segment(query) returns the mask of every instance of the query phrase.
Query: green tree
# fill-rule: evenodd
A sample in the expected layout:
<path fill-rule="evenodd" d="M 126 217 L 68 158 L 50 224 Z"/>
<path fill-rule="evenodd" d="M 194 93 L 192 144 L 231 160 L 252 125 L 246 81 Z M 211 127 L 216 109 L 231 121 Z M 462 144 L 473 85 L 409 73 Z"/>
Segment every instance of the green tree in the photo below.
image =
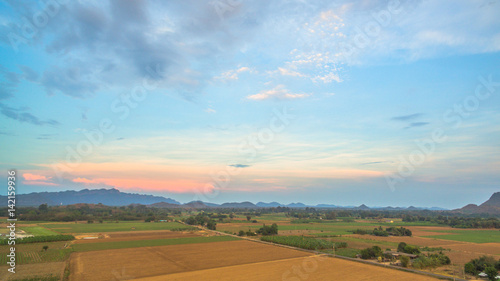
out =
<path fill-rule="evenodd" d="M 407 256 L 401 256 L 400 261 L 401 261 L 401 265 L 406 268 L 407 267 L 409 266 L 410 262 L 410 258 Z"/>
<path fill-rule="evenodd" d="M 493 267 L 486 267 L 484 271 L 485 274 L 487 274 L 488 278 L 490 281 L 495 281 L 496 279 L 497 274 L 498 276 L 498 271 Z"/>
<path fill-rule="evenodd" d="M 216 221 L 212 219 L 210 219 L 207 223 L 207 228 L 211 230 L 216 230 Z"/>
<path fill-rule="evenodd" d="M 43 251 L 47 251 L 49 247 L 50 246 L 45 245 L 42 247 Z"/>
<path fill-rule="evenodd" d="M 470 275 L 475 275 L 477 274 L 476 267 L 471 262 L 464 264 L 464 269 L 465 273 L 472 274 Z"/>
<path fill-rule="evenodd" d="M 39 205 L 38 210 L 43 213 L 46 213 L 48 210 L 48 204 L 46 203 L 44 204 Z"/>
<path fill-rule="evenodd" d="M 238 234 L 238 236 L 244 236 L 245 235 L 245 231 L 241 230 L 240 230 Z"/>
<path fill-rule="evenodd" d="M 400 252 L 404 252 L 404 248 L 408 245 L 404 242 L 400 242 L 398 245 L 397 251 Z"/>
<path fill-rule="evenodd" d="M 251 216 L 246 216 L 247 221 L 250 221 L 251 220 Z"/>

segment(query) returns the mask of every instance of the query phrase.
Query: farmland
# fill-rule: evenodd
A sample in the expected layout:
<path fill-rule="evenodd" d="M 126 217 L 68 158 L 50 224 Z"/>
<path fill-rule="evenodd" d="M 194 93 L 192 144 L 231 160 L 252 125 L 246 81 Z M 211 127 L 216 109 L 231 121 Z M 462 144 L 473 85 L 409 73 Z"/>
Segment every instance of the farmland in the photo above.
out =
<path fill-rule="evenodd" d="M 303 266 L 310 271 L 311 280 L 332 280 L 331 274 L 335 274 L 339 279 L 347 274 L 351 275 L 354 281 L 374 274 L 373 280 L 437 280 L 432 278 L 378 267 L 331 258 L 319 257 L 310 253 L 247 241 L 231 241 L 214 243 L 185 245 L 176 245 L 148 248 L 143 248 L 140 252 L 129 249 L 103 251 L 91 253 L 76 253 L 71 262 L 72 281 L 89 280 L 108 280 L 117 275 L 132 279 L 145 280 L 278 280 L 292 280 L 297 277 L 292 271 L 292 266 Z"/>
<path fill-rule="evenodd" d="M 116 222 L 94 223 L 90 224 L 86 223 L 55 223 L 43 224 L 43 226 L 51 230 L 56 231 L 60 233 L 91 233 L 108 232 L 131 231 L 158 230 L 186 229 L 191 228 L 179 223 L 145 223 L 142 221 L 140 222 Z"/>
<path fill-rule="evenodd" d="M 411 223 L 394 220 L 340 218 L 335 220 L 296 220 L 283 213 L 253 215 L 250 220 L 243 214 L 235 214 L 231 219 L 217 221 L 217 231 L 234 234 L 244 231 L 244 237 L 229 236 L 177 222 L 107 221 L 100 223 L 76 222 L 24 222 L 20 228 L 26 233 L 41 237 L 55 237 L 62 234 L 75 236 L 77 240 L 69 241 L 17 244 L 18 265 L 29 266 L 45 265 L 42 276 L 52 276 L 53 280 L 75 281 L 86 280 L 118 280 L 122 279 L 147 280 L 221 280 L 246 280 L 250 279 L 269 280 L 297 280 L 298 276 L 291 269 L 298 267 L 304 269 L 308 280 L 329 280 L 333 279 L 356 280 L 367 278 L 371 280 L 438 280 L 431 277 L 376 266 L 376 260 L 368 264 L 319 255 L 315 253 L 292 248 L 288 246 L 320 251 L 324 253 L 353 258 L 364 249 L 377 246 L 383 249 L 395 250 L 401 241 L 418 247 L 423 251 L 442 251 L 450 257 L 452 264 L 424 270 L 436 273 L 461 277 L 461 267 L 471 259 L 487 254 L 500 259 L 500 244 L 498 240 L 498 230 L 478 229 L 457 229 L 425 222 Z M 385 228 L 402 226 L 413 231 L 413 236 L 381 236 L 353 234 L 356 229 L 370 231 L 381 226 Z M 268 226 L 275 223 L 278 227 L 278 236 L 246 236 L 248 232 L 255 234 L 264 224 Z M 8 246 L 0 246 L 0 262 L 5 263 Z M 175 220 L 186 219 L 199 213 L 181 213 Z M 63 277 L 64 267 L 68 273 Z M 283 247 L 276 244 L 289 245 Z"/>

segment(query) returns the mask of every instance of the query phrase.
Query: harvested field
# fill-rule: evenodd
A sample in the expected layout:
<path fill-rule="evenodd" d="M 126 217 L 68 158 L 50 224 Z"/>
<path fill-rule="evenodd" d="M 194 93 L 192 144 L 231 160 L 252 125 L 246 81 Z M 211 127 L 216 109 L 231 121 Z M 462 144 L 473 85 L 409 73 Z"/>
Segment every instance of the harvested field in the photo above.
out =
<path fill-rule="evenodd" d="M 347 235 L 350 237 L 354 237 L 368 240 L 381 241 L 398 243 L 400 242 L 404 242 L 411 245 L 423 246 L 427 246 L 431 247 L 440 246 L 444 248 L 448 245 L 456 244 L 456 241 L 444 240 L 433 238 L 428 238 L 401 236 L 402 237 L 395 236 L 385 237 L 369 235 L 362 235 L 354 234 L 352 235 Z"/>
<path fill-rule="evenodd" d="M 128 232 L 114 233 L 104 234 L 102 239 L 78 239 L 81 237 L 77 237 L 77 240 L 73 242 L 76 244 L 94 243 L 111 242 L 125 241 L 144 240 L 167 239 L 177 238 L 192 237 L 196 237 L 203 236 L 196 232 L 181 232 L 165 230 L 166 231 L 148 231 Z M 208 234 L 203 235 L 208 237 Z"/>
<path fill-rule="evenodd" d="M 458 244 L 446 245 L 446 249 L 447 248 L 458 251 L 462 251 L 470 253 L 476 253 L 492 255 L 500 255 L 500 243 L 487 243 L 481 244 L 461 243 L 456 243 Z"/>
<path fill-rule="evenodd" d="M 310 254 L 302 251 L 287 249 L 280 247 L 247 241 L 232 241 L 230 242 L 218 242 L 199 244 L 192 244 L 137 248 L 131 249 L 108 250 L 95 252 L 74 253 L 71 257 L 70 264 L 70 281 L 94 281 L 109 280 L 116 277 L 117 273 L 132 278 L 138 278 L 214 268 L 277 260 L 308 256 Z"/>
<path fill-rule="evenodd" d="M 58 276 L 62 276 L 65 266 L 66 262 L 51 262 L 47 263 L 30 264 L 20 265 L 16 265 L 16 272 L 17 273 L 13 274 L 7 271 L 9 267 L 7 266 L 0 266 L 0 280 L 20 280 L 20 279 L 33 277 L 34 275 L 39 276 L 46 276 L 50 275 L 60 277 Z"/>
<path fill-rule="evenodd" d="M 134 279 L 138 281 L 182 280 L 226 280 L 230 281 L 237 280 L 327 280 L 374 280 L 395 281 L 406 280 L 411 281 L 438 280 L 434 278 L 386 268 L 339 259 L 316 256 L 310 256 L 289 259 L 222 267 L 196 271 L 171 274 L 146 278 Z M 294 273 L 293 268 L 296 267 L 300 268 L 300 275 Z"/>

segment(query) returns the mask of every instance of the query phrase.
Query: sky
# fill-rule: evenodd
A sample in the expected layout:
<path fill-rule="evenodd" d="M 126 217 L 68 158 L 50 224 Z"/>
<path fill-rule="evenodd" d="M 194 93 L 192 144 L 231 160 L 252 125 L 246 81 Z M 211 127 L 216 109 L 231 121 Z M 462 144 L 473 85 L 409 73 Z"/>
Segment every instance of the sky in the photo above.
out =
<path fill-rule="evenodd" d="M 17 193 L 105 188 L 115 188 L 125 192 L 160 195 L 184 202 L 195 200 L 217 203 L 243 201 L 318 204 L 385 206 L 412 206 L 458 208 L 470 203 L 481 204 L 500 188 L 500 2 L 489 0 L 465 1 L 262 1 L 223 0 L 205 1 L 84 1 L 51 0 L 44 1 L 1 1 L 0 6 L 0 154 L 1 180 L 7 182 L 7 171 L 16 170 Z"/>

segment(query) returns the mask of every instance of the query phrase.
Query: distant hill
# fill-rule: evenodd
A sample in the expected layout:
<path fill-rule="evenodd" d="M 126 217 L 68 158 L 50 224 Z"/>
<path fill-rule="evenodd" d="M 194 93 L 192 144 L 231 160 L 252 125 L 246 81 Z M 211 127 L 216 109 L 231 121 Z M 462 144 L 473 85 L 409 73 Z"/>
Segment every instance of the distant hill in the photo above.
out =
<path fill-rule="evenodd" d="M 69 205 L 81 203 L 92 204 L 96 204 L 101 203 L 110 206 L 123 206 L 133 204 L 139 204 L 148 205 L 161 202 L 164 202 L 177 205 L 181 203 L 172 199 L 159 196 L 137 194 L 120 192 L 118 189 L 92 189 L 94 190 L 85 189 L 78 191 L 45 192 L 25 194 L 20 194 L 16 195 L 16 200 L 17 206 L 38 206 L 42 204 L 55 205 Z M 0 200 L 6 202 L 7 198 L 6 196 L 0 196 Z"/>
<path fill-rule="evenodd" d="M 490 199 L 481 204 L 480 207 L 485 207 L 487 206 L 500 208 L 500 192 L 495 192 L 490 198 Z"/>
<path fill-rule="evenodd" d="M 277 207 L 281 206 L 285 206 L 286 205 L 276 202 L 265 203 L 263 202 L 258 202 L 256 205 L 256 206 L 266 208 Z"/>
<path fill-rule="evenodd" d="M 183 207 L 187 207 L 197 209 L 201 209 L 208 208 L 208 206 L 201 201 L 193 201 L 182 205 Z"/>
<path fill-rule="evenodd" d="M 459 209 L 454 210 L 452 211 L 457 212 L 469 214 L 483 214 L 496 215 L 500 215 L 500 192 L 495 192 L 490 198 L 490 199 L 479 205 L 479 206 L 475 204 L 469 204 Z"/>
<path fill-rule="evenodd" d="M 308 207 L 304 204 L 299 202 L 297 203 L 291 203 L 287 205 L 286 206 L 286 207 L 293 208 L 304 208 Z"/>
<path fill-rule="evenodd" d="M 221 208 L 246 208 L 250 209 L 254 208 L 258 208 L 256 205 L 250 202 L 246 201 L 246 202 L 237 203 L 239 202 L 224 203 L 219 206 Z"/>

